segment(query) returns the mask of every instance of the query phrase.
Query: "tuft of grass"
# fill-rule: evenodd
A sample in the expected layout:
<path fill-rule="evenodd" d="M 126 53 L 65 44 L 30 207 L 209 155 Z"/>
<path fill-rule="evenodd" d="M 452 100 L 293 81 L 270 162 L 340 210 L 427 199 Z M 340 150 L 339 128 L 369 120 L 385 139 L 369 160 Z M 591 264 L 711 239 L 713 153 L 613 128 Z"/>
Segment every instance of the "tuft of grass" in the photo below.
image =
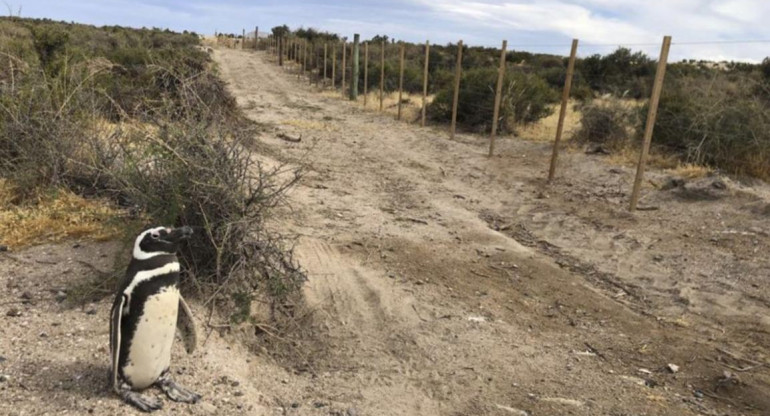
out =
<path fill-rule="evenodd" d="M 693 179 L 705 177 L 713 172 L 713 169 L 707 166 L 690 163 L 681 163 L 680 161 L 676 167 L 669 170 L 673 175 L 687 179 Z"/>
<path fill-rule="evenodd" d="M 16 187 L 6 180 L 0 180 L 0 244 L 6 245 L 15 250 L 38 244 L 59 242 L 70 239 L 85 239 L 97 241 L 103 241 L 121 237 L 125 229 L 123 221 L 127 213 L 105 199 L 87 199 L 77 195 L 67 189 L 53 188 L 37 192 L 33 198 L 26 198 L 21 202 Z"/>

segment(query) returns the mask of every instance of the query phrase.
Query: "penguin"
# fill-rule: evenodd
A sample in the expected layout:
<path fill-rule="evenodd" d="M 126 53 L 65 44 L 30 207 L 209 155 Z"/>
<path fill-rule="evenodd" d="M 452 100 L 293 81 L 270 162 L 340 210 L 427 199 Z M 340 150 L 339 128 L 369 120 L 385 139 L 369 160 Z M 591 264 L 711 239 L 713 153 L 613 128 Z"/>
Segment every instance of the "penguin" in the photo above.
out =
<path fill-rule="evenodd" d="M 138 392 L 152 386 L 157 386 L 171 399 L 178 402 L 197 403 L 202 396 L 174 383 L 169 372 L 171 350 L 177 327 L 179 327 L 187 352 L 192 353 L 196 347 L 197 335 L 190 309 L 180 294 L 178 287 L 180 266 L 176 254 L 181 243 L 193 234 L 191 227 L 170 228 L 156 227 L 144 231 L 137 237 L 133 246 L 132 257 L 125 276 L 118 288 L 111 311 L 110 327 L 111 375 L 112 388 L 126 402 L 145 412 L 150 412 L 162 408 L 162 402 L 155 397 L 145 396 Z"/>

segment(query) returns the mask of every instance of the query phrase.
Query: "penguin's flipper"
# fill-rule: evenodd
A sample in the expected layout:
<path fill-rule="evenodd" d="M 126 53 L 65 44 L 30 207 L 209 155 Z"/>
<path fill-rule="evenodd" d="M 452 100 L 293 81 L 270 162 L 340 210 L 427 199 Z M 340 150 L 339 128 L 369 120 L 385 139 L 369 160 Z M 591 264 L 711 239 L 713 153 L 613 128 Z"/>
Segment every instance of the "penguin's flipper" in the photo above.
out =
<path fill-rule="evenodd" d="M 126 300 L 126 296 L 120 293 L 115 300 L 111 311 L 110 328 L 110 347 L 112 363 L 111 372 L 111 377 L 112 387 L 116 393 L 121 394 L 121 390 L 118 380 L 119 376 L 118 369 L 120 353 L 121 339 L 121 324 L 123 311 Z"/>
<path fill-rule="evenodd" d="M 197 332 L 191 310 L 183 298 L 180 295 L 179 300 L 179 311 L 177 321 L 177 327 L 179 330 L 186 350 L 189 354 L 193 353 L 196 348 L 197 342 Z"/>

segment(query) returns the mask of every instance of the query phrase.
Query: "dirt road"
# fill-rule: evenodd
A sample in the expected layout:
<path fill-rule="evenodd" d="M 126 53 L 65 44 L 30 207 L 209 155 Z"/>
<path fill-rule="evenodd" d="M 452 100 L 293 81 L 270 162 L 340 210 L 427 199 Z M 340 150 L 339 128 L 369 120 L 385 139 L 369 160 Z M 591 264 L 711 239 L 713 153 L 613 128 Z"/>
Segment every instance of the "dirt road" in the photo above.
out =
<path fill-rule="evenodd" d="M 248 116 L 264 126 L 265 162 L 308 166 L 304 181 L 290 193 L 290 205 L 274 218 L 275 227 L 300 236 L 296 252 L 310 276 L 305 292 L 312 314 L 303 337 L 293 340 L 293 351 L 271 351 L 247 341 L 251 334 L 213 331 L 192 358 L 176 351 L 177 379 L 204 394 L 204 404 L 188 408 L 195 414 L 382 415 L 762 415 L 770 414 L 770 300 L 768 296 L 770 188 L 705 177 L 665 191 L 648 186 L 642 204 L 654 210 L 629 214 L 625 210 L 632 170 L 608 165 L 599 157 L 573 152 L 562 157 L 559 181 L 547 188 L 543 180 L 549 150 L 547 145 L 508 138 L 499 141 L 499 156 L 487 159 L 485 138 L 462 134 L 450 142 L 441 127 L 421 129 L 340 99 L 336 93 L 322 92 L 289 70 L 277 68 L 264 54 L 219 48 L 213 53 L 223 76 Z M 68 276 L 37 271 L 40 259 L 76 274 L 89 272 L 73 256 L 118 247 L 91 245 L 84 247 L 39 247 L 0 261 L 1 302 L 14 302 L 27 290 L 37 302 L 18 304 L 22 316 L 6 317 L 0 331 L 0 373 L 11 377 L 0 384 L 0 414 L 103 413 L 133 414 L 106 389 L 107 301 L 74 311 L 58 305 L 49 290 Z M 301 143 L 289 143 L 276 137 L 278 131 L 302 136 Z M 648 176 L 652 183 L 664 184 L 665 173 L 652 171 Z M 168 403 L 163 412 L 171 414 L 189 407 Z"/>

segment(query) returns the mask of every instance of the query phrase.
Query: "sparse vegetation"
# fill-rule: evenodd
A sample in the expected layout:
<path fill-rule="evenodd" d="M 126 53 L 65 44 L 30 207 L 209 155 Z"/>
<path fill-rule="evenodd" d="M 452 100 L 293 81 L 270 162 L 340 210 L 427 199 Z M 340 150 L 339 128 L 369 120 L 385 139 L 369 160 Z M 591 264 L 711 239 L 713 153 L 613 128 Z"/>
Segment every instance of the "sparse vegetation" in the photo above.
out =
<path fill-rule="evenodd" d="M 66 236 L 100 238 L 122 234 L 128 240 L 132 239 L 139 223 L 193 226 L 198 231 L 181 255 L 188 271 L 187 287 L 236 311 L 236 293 L 264 298 L 276 311 L 297 293 L 304 278 L 281 237 L 268 232 L 263 224 L 271 209 L 281 202 L 283 193 L 298 177 L 297 171 L 280 180 L 281 168 L 265 169 L 255 161 L 252 138 L 257 127 L 244 118 L 216 75 L 212 59 L 200 48 L 198 35 L 156 30 L 136 30 L 117 27 L 94 28 L 90 26 L 29 19 L 0 19 L 0 169 L 5 187 L 14 189 L 14 197 L 4 199 L 3 214 L 45 229 L 51 219 L 73 226 L 46 234 L 29 233 L 26 240 L 1 231 L 2 245 L 21 246 Z M 115 281 L 100 281 L 90 286 L 92 293 L 111 293 Z"/>

